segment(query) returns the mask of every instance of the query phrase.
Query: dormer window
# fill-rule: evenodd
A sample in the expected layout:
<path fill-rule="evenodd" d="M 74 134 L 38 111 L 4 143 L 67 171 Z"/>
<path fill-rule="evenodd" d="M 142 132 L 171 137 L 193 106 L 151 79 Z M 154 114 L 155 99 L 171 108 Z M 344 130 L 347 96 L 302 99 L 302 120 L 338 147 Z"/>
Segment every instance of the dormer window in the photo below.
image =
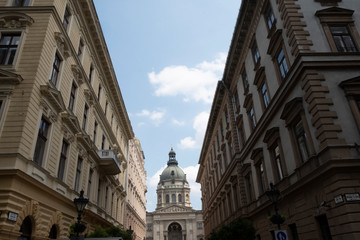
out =
<path fill-rule="evenodd" d="M 174 175 L 174 171 L 171 171 L 171 175 Z"/>

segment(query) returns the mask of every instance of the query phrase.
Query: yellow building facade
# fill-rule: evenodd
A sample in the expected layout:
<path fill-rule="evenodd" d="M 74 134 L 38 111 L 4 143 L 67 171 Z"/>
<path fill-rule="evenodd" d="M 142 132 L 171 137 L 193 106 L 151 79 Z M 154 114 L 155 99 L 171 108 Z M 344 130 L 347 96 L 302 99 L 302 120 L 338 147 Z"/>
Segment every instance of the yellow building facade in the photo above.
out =
<path fill-rule="evenodd" d="M 256 240 L 284 239 L 299 240 L 320 239 L 324 240 L 359 239 L 360 167 L 360 123 L 360 36 L 360 21 L 359 2 L 352 0 L 243 0 L 240 9 L 227 59 L 223 78 L 218 84 L 213 103 L 199 161 L 200 166 L 196 181 L 201 184 L 204 225 L 206 238 L 212 232 L 240 217 L 251 220 L 256 231 Z M 277 210 L 281 217 L 281 225 L 274 224 L 269 220 L 275 213 L 274 206 L 266 194 L 272 183 L 281 195 L 277 201 Z M 279 228 L 287 233 L 287 237 L 274 236 Z"/>
<path fill-rule="evenodd" d="M 33 239 L 68 238 L 70 226 L 76 221 L 77 214 L 73 201 L 83 189 L 89 202 L 84 212 L 83 219 L 87 226 L 86 233 L 91 232 L 96 224 L 105 227 L 124 224 L 126 172 L 127 164 L 128 142 L 134 135 L 97 16 L 92 0 L 0 0 L 0 180 L 0 239 Z"/>

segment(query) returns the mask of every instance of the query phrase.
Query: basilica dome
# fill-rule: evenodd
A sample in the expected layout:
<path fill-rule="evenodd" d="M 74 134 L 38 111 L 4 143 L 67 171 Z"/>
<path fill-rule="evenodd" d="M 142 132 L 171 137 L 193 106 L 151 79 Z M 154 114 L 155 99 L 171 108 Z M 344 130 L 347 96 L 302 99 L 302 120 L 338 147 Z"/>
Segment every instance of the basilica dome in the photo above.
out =
<path fill-rule="evenodd" d="M 160 181 L 180 180 L 181 182 L 182 180 L 186 181 L 186 173 L 185 175 L 183 171 L 178 165 L 178 163 L 176 159 L 176 154 L 173 149 L 172 147 L 171 150 L 169 153 L 169 160 L 167 164 L 168 165 L 164 170 L 160 176 Z"/>

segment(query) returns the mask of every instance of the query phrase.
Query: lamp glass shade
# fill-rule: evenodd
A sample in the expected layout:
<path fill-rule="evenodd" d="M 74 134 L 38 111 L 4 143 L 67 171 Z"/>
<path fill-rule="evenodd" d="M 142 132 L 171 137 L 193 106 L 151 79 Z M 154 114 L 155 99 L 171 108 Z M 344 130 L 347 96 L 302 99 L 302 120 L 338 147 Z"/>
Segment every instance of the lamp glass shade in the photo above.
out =
<path fill-rule="evenodd" d="M 83 192 L 83 189 L 80 193 L 80 197 L 74 199 L 74 203 L 78 212 L 82 212 L 87 204 L 89 200 L 88 199 L 83 197 L 84 190 Z"/>

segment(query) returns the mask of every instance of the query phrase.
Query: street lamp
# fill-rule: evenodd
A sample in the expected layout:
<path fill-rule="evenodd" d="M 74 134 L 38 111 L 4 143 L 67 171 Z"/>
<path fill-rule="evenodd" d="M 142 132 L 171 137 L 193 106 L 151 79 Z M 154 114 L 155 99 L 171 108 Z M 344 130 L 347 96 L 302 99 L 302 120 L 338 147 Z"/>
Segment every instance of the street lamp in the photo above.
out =
<path fill-rule="evenodd" d="M 282 216 L 278 214 L 278 206 L 277 208 L 278 199 L 280 195 L 280 191 L 274 188 L 274 187 L 273 183 L 270 183 L 270 190 L 268 190 L 265 192 L 268 197 L 273 204 L 274 205 L 275 215 L 271 216 L 271 219 L 270 217 L 271 222 L 278 225 L 278 229 L 280 230 L 280 223 L 281 225 L 284 221 L 283 217 L 280 217 Z"/>
<path fill-rule="evenodd" d="M 87 227 L 83 224 L 81 224 L 81 219 L 83 211 L 85 208 L 85 207 L 89 201 L 89 199 L 83 197 L 84 192 L 82 189 L 80 192 L 80 196 L 79 198 L 75 198 L 73 201 L 76 207 L 78 214 L 77 220 L 79 221 L 75 225 L 76 239 L 79 239 L 79 233 L 84 231 L 86 228 Z"/>

